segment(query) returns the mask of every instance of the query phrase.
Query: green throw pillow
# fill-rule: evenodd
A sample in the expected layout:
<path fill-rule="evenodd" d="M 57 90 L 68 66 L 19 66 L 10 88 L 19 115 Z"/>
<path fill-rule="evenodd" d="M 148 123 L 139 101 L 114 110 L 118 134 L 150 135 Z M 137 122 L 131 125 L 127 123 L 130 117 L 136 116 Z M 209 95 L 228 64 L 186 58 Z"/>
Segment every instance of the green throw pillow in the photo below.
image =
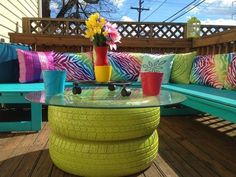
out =
<path fill-rule="evenodd" d="M 189 84 L 190 80 L 190 75 L 192 67 L 193 61 L 196 55 L 196 52 L 190 52 L 192 53 L 177 54 L 175 55 L 172 68 L 171 77 L 171 82 L 176 83 L 185 84 Z"/>

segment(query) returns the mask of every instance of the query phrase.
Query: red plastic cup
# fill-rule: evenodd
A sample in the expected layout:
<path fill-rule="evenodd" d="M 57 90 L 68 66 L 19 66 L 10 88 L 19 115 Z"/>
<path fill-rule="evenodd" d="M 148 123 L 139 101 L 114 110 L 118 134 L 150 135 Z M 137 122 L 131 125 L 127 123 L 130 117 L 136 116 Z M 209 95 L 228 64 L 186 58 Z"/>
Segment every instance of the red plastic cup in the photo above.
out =
<path fill-rule="evenodd" d="M 163 77 L 163 73 L 159 72 L 141 72 L 141 81 L 143 93 L 144 96 L 156 96 L 160 94 L 160 91 Z"/>

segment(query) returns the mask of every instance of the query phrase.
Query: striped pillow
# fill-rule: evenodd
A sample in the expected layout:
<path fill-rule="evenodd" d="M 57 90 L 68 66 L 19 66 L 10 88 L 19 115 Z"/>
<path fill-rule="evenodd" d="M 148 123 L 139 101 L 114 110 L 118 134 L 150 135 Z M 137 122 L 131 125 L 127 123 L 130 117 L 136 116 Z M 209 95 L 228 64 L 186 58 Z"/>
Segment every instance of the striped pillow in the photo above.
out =
<path fill-rule="evenodd" d="M 41 52 L 29 51 L 25 51 L 18 49 L 17 52 L 19 64 L 19 82 L 24 83 L 29 82 L 33 82 L 42 81 L 42 70 L 52 70 L 54 69 L 53 56 L 53 52 Z"/>
<path fill-rule="evenodd" d="M 227 89 L 236 89 L 236 53 L 228 54 L 232 57 L 230 57 L 230 61 L 227 73 L 226 80 L 224 83 L 224 87 Z"/>
<path fill-rule="evenodd" d="M 141 68 L 141 59 L 143 54 L 136 53 L 122 52 L 108 52 L 108 58 L 110 63 L 112 67 L 112 73 L 111 80 L 116 81 L 137 81 Z"/>
<path fill-rule="evenodd" d="M 95 77 L 93 69 L 93 65 L 92 54 L 91 52 L 83 53 L 63 53 L 57 52 L 59 53 L 54 53 L 54 60 L 55 68 L 58 70 L 66 70 L 67 74 L 67 81 L 90 80 L 95 80 Z"/>
<path fill-rule="evenodd" d="M 191 73 L 190 79 L 191 83 L 210 86 L 220 89 L 223 88 L 227 73 L 228 66 L 231 55 L 229 54 L 215 54 L 217 55 L 212 55 L 198 56 L 194 61 Z"/>

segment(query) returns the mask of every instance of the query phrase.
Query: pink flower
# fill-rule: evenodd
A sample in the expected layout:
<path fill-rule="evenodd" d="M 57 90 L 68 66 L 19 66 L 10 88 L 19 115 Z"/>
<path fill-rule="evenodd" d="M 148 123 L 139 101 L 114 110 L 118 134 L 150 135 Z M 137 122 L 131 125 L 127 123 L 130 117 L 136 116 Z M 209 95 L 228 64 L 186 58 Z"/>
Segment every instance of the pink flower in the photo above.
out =
<path fill-rule="evenodd" d="M 107 37 L 106 35 L 107 40 L 106 42 L 110 47 L 112 51 L 113 47 L 116 51 L 117 45 L 116 47 L 116 43 L 120 43 L 121 36 L 120 35 L 120 34 L 117 29 L 117 25 L 116 24 L 112 24 L 109 22 L 108 21 L 105 25 L 105 30 L 107 33 Z"/>

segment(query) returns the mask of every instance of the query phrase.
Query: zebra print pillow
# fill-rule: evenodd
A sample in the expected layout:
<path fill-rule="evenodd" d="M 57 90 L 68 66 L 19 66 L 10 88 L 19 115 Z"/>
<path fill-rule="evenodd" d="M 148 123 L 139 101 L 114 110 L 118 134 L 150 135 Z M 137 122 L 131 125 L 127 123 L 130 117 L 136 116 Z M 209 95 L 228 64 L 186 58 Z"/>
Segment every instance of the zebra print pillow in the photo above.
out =
<path fill-rule="evenodd" d="M 111 80 L 116 81 L 137 81 L 141 67 L 141 57 L 143 54 L 134 53 L 122 52 L 108 52 L 108 58 L 110 63 L 112 67 L 112 73 Z"/>
<path fill-rule="evenodd" d="M 236 53 L 232 53 L 231 55 L 230 53 L 231 58 L 227 73 L 226 80 L 224 84 L 224 87 L 227 89 L 236 89 Z"/>
<path fill-rule="evenodd" d="M 190 79 L 191 83 L 197 84 L 210 86 L 221 89 L 223 88 L 227 73 L 227 72 L 229 61 L 231 57 L 229 54 L 219 54 L 215 55 L 212 55 L 198 56 L 194 61 L 191 73 Z"/>
<path fill-rule="evenodd" d="M 173 63 L 171 75 L 171 82 L 175 83 L 184 84 L 189 84 L 190 80 L 190 75 L 192 67 L 193 61 L 196 55 L 196 52 L 191 52 L 193 53 L 177 54 L 176 54 L 173 60 Z"/>
<path fill-rule="evenodd" d="M 54 65 L 56 70 L 66 70 L 67 74 L 67 81 L 86 80 L 94 80 L 95 78 L 93 68 L 92 52 L 86 53 L 63 53 L 55 52 L 54 55 Z"/>

